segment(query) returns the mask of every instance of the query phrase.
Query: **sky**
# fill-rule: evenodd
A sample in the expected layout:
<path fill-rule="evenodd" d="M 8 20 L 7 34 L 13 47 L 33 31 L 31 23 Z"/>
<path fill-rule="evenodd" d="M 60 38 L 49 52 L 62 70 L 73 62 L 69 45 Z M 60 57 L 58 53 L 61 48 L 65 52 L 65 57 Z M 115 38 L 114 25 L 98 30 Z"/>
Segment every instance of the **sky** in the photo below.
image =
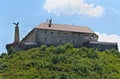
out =
<path fill-rule="evenodd" d="M 21 39 L 25 37 L 33 28 L 42 23 L 47 21 L 47 20 L 52 18 L 52 22 L 54 23 L 61 24 L 66 24 L 80 26 L 86 26 L 93 30 L 95 33 L 99 35 L 99 37 L 98 41 L 113 42 L 119 43 L 118 44 L 120 50 L 120 23 L 120 0 L 0 0 L 0 53 L 2 53 L 6 52 L 5 44 L 13 43 L 14 39 L 14 32 L 15 26 L 12 24 L 15 22 L 19 22 L 20 37 Z"/>

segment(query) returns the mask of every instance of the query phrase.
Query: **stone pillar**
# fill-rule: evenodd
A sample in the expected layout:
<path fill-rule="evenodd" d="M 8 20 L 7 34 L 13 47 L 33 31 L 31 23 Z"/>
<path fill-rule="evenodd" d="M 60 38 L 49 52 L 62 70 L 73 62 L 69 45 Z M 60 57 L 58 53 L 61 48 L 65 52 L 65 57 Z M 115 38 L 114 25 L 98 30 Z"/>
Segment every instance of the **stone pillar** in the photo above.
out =
<path fill-rule="evenodd" d="M 19 43 L 20 42 L 19 33 L 19 28 L 17 24 L 15 27 L 15 32 L 14 39 L 14 43 Z"/>

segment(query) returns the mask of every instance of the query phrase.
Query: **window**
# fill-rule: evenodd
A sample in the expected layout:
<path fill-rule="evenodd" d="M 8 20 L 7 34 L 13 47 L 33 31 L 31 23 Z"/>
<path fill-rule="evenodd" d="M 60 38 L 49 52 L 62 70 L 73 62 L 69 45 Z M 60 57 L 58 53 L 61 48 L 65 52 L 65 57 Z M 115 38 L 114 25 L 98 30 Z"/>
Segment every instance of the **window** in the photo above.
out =
<path fill-rule="evenodd" d="M 72 40 L 73 44 L 75 43 L 75 40 Z"/>
<path fill-rule="evenodd" d="M 46 37 L 44 38 L 45 42 L 47 42 L 47 38 Z"/>
<path fill-rule="evenodd" d="M 67 35 L 67 33 L 64 34 Z"/>
<path fill-rule="evenodd" d="M 71 34 L 74 35 L 74 33 Z"/>
<path fill-rule="evenodd" d="M 60 44 L 62 41 L 62 39 L 59 39 Z"/>
<path fill-rule="evenodd" d="M 53 32 L 50 33 L 53 34 Z"/>

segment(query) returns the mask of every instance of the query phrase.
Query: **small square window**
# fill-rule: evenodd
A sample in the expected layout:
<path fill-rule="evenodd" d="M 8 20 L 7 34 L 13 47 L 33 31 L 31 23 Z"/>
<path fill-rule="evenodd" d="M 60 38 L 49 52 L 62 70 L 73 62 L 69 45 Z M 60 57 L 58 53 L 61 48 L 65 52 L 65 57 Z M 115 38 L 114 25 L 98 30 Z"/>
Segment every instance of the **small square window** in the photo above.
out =
<path fill-rule="evenodd" d="M 89 35 L 84 35 L 86 37 Z"/>
<path fill-rule="evenodd" d="M 53 34 L 53 32 L 50 33 Z"/>
<path fill-rule="evenodd" d="M 62 41 L 62 39 L 59 39 L 60 44 Z"/>
<path fill-rule="evenodd" d="M 44 38 L 45 42 L 47 42 L 47 38 L 46 37 Z"/>
<path fill-rule="evenodd" d="M 75 40 L 72 40 L 73 44 L 75 43 Z"/>

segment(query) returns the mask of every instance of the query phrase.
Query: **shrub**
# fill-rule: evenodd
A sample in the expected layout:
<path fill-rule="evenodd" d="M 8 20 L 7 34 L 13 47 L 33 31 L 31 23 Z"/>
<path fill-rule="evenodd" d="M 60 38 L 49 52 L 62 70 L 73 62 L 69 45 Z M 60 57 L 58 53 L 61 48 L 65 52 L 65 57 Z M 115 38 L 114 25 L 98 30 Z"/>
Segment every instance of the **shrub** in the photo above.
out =
<path fill-rule="evenodd" d="M 8 55 L 6 53 L 2 53 L 0 57 L 1 58 L 3 58 Z"/>
<path fill-rule="evenodd" d="M 47 47 L 46 45 L 42 45 L 40 48 L 39 52 L 46 52 L 44 51 L 48 48 Z"/>
<path fill-rule="evenodd" d="M 53 52 L 57 54 L 64 53 L 65 51 L 65 50 L 64 46 L 59 45 L 59 46 L 56 47 Z"/>
<path fill-rule="evenodd" d="M 64 46 L 65 50 L 69 50 L 73 49 L 73 45 L 68 43 L 69 44 L 65 44 Z"/>
<path fill-rule="evenodd" d="M 57 56 L 53 56 L 52 58 L 52 62 L 53 64 L 57 64 L 59 62 L 59 58 Z"/>
<path fill-rule="evenodd" d="M 14 54 L 15 52 L 15 48 L 14 47 L 10 47 L 8 50 L 8 55 Z"/>

